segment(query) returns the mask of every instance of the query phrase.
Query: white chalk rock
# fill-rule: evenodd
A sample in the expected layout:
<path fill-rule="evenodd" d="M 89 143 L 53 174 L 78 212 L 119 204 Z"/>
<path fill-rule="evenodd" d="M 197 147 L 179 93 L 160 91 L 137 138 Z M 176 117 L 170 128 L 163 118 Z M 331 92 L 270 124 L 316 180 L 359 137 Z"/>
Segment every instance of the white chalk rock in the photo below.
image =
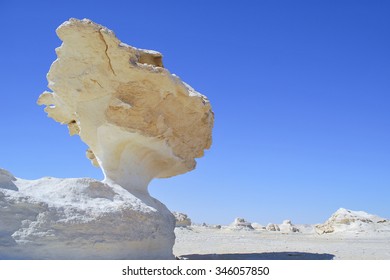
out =
<path fill-rule="evenodd" d="M 191 226 L 192 223 L 191 220 L 186 214 L 178 212 L 172 212 L 173 216 L 174 215 L 176 223 L 176 227 L 184 227 Z"/>
<path fill-rule="evenodd" d="M 279 228 L 281 232 L 286 233 L 295 232 L 299 232 L 299 230 L 295 225 L 294 226 L 290 220 L 286 220 L 282 222 L 283 223 L 279 225 Z"/>
<path fill-rule="evenodd" d="M 254 229 L 251 224 L 251 223 L 247 221 L 243 218 L 236 218 L 233 223 L 232 223 L 230 227 L 234 229 L 241 229 L 252 230 Z"/>
<path fill-rule="evenodd" d="M 105 176 L 103 182 L 90 179 L 54 179 L 44 178 L 33 182 L 15 178 L 6 171 L 0 171 L 0 258 L 57 259 L 172 259 L 173 255 L 175 217 L 167 208 L 149 195 L 147 187 L 152 178 L 166 178 L 187 172 L 195 168 L 195 158 L 203 156 L 204 150 L 210 147 L 214 116 L 208 100 L 163 67 L 161 53 L 139 49 L 120 42 L 112 31 L 89 20 L 70 19 L 56 30 L 63 43 L 56 51 L 58 58 L 53 63 L 47 76 L 51 92 L 45 92 L 38 98 L 38 104 L 46 106 L 45 110 L 55 121 L 68 126 L 71 135 L 78 135 L 89 147 L 86 155 L 95 166 L 100 166 Z"/>
<path fill-rule="evenodd" d="M 280 231 L 280 229 L 278 225 L 276 224 L 269 223 L 266 227 L 266 230 L 269 231 Z"/>
<path fill-rule="evenodd" d="M 324 223 L 315 226 L 315 231 L 320 234 L 334 233 L 347 232 L 352 232 L 357 233 L 364 232 L 366 233 L 379 232 L 383 230 L 390 230 L 390 221 L 375 215 L 369 214 L 363 211 L 354 211 L 342 208 L 340 208 Z"/>
<path fill-rule="evenodd" d="M 0 259 L 140 259 L 173 259 L 172 249 L 174 242 L 173 232 L 175 223 L 174 218 L 166 207 L 154 198 L 142 196 L 136 197 L 118 185 L 111 185 L 89 178 L 61 179 L 48 177 L 33 181 L 18 179 L 12 181 L 16 189 L 5 188 L 0 183 Z"/>
<path fill-rule="evenodd" d="M 266 230 L 266 227 L 258 223 L 251 223 L 251 226 L 256 230 Z"/>

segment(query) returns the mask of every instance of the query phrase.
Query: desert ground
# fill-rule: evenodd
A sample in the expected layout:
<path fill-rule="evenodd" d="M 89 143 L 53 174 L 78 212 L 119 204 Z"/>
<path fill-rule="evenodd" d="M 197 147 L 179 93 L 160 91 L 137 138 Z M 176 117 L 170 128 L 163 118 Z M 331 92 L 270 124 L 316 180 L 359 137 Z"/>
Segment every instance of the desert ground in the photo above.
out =
<path fill-rule="evenodd" d="M 179 227 L 175 228 L 176 242 L 173 249 L 176 257 L 186 259 L 226 259 L 249 260 L 359 260 L 367 260 L 390 259 L 390 230 L 386 229 L 374 232 L 340 232 L 324 234 L 320 234 L 316 233 L 313 226 L 297 226 L 300 232 L 282 232 L 268 231 L 264 229 L 235 229 L 229 226 L 224 226 L 220 228 L 209 226 L 194 225 L 187 227 Z"/>

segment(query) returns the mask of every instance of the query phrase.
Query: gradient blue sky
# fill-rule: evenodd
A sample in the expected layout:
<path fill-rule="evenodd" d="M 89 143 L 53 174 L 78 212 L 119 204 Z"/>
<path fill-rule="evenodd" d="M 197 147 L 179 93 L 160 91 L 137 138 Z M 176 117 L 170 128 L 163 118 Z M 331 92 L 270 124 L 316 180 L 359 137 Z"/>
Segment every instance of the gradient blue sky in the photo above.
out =
<path fill-rule="evenodd" d="M 56 57 L 54 50 L 61 43 L 54 32 L 57 27 L 70 17 L 90 19 L 115 31 L 121 41 L 140 48 L 154 49 L 163 53 L 165 66 L 210 99 L 215 113 L 215 123 L 212 148 L 199 161 L 195 171 L 169 179 L 155 179 L 150 186 L 150 192 L 172 210 L 185 212 L 196 222 L 227 224 L 239 216 L 262 224 L 290 219 L 296 223 L 321 223 L 340 207 L 365 211 L 390 218 L 390 1 L 333 0 L 321 1 L 247 1 L 130 1 L 16 1 L 0 0 L 1 43 L 0 48 L 0 92 L 1 96 L 0 125 L 0 166 L 10 171 L 17 177 L 34 179 L 45 176 L 102 178 L 101 171 L 93 167 L 85 157 L 86 146 L 77 137 L 69 137 L 67 128 L 51 120 L 35 102 L 41 92 L 47 89 L 46 73 Z"/>

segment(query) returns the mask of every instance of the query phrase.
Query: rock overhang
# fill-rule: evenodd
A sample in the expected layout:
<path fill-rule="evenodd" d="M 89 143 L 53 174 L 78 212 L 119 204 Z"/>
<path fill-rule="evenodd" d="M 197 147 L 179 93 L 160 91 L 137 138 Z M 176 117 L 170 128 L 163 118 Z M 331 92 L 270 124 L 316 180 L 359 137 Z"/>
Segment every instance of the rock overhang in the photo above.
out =
<path fill-rule="evenodd" d="M 45 110 L 51 118 L 63 124 L 67 124 L 71 135 L 78 135 L 89 147 L 87 155 L 94 165 L 101 167 L 107 180 L 112 180 L 129 189 L 145 189 L 150 179 L 170 177 L 195 169 L 195 158 L 203 156 L 204 150 L 210 148 L 214 118 L 209 100 L 163 67 L 162 56 L 159 52 L 136 48 L 121 42 L 112 31 L 87 19 L 80 20 L 71 19 L 57 28 L 57 33 L 63 43 L 56 51 L 58 58 L 52 65 L 48 75 L 49 87 L 53 92 L 44 92 L 38 100 L 38 104 L 47 106 Z M 138 186 L 129 183 L 130 180 L 137 181 L 136 176 L 143 177 Z M 135 170 L 132 175 L 125 170 Z"/>

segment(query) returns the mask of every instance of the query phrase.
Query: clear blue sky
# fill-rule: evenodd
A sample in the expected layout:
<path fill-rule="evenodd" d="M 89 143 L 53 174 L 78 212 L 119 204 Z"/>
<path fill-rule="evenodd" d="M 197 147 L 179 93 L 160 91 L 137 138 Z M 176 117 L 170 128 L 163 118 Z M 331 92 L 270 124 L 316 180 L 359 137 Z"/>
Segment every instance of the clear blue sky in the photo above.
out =
<path fill-rule="evenodd" d="M 70 17 L 90 19 L 115 31 L 121 41 L 140 48 L 154 49 L 163 53 L 165 66 L 210 99 L 215 113 L 215 123 L 212 148 L 199 160 L 196 171 L 172 178 L 151 181 L 150 192 L 172 210 L 185 212 L 196 222 L 228 224 L 237 216 L 262 224 L 290 219 L 296 223 L 321 223 L 340 207 L 365 211 L 390 218 L 390 2 L 370 0 L 286 1 L 271 0 L 209 1 L 97 1 L 12 1 L 0 0 L 1 43 L 0 48 L 0 91 L 1 95 L 0 126 L 0 166 L 10 171 L 17 177 L 34 179 L 45 176 L 103 178 L 100 170 L 93 167 L 85 157 L 85 146 L 78 137 L 70 137 L 66 127 L 52 121 L 35 102 L 40 93 L 47 89 L 46 73 L 56 57 L 54 50 L 61 43 L 54 32 L 57 26 Z"/>

